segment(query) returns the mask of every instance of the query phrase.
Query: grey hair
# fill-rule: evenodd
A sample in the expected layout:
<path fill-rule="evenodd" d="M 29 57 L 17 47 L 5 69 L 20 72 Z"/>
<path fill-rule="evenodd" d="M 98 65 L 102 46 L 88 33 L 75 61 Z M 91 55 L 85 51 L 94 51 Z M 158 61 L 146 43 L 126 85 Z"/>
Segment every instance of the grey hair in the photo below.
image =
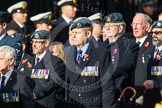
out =
<path fill-rule="evenodd" d="M 3 45 L 5 46 L 1 46 L 0 48 L 0 52 L 4 52 L 5 54 L 5 58 L 10 59 L 12 59 L 13 58 L 15 62 L 16 58 L 16 54 L 15 49 L 9 46 Z"/>
<path fill-rule="evenodd" d="M 136 13 L 135 16 L 140 15 L 142 15 L 144 17 L 144 21 L 145 23 L 149 23 L 151 25 L 152 24 L 152 20 L 150 16 L 146 14 L 142 13 Z"/>

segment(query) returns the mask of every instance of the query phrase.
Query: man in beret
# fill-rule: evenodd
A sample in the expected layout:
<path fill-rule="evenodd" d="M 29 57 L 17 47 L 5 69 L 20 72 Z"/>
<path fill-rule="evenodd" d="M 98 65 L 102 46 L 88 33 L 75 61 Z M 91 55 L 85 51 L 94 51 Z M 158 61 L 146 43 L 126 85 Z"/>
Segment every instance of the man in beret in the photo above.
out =
<path fill-rule="evenodd" d="M 153 95 L 150 97 L 149 97 L 152 102 L 150 103 L 152 103 L 148 108 L 154 107 L 155 103 L 160 102 L 162 98 L 161 99 L 160 92 L 157 88 L 160 88 L 158 89 L 162 90 L 162 81 L 161 70 L 160 70 L 162 67 L 161 68 L 162 64 L 162 53 L 161 55 L 162 51 L 162 21 L 156 21 L 151 25 L 153 25 L 152 28 L 152 40 L 154 47 L 155 45 L 154 55 L 154 59 L 152 64 L 153 66 L 151 71 L 153 76 L 155 77 L 151 80 L 148 80 L 144 81 L 143 85 L 148 92 L 152 92 L 155 94 Z M 155 67 L 159 68 L 157 72 L 153 70 L 156 68 Z M 149 89 L 154 89 L 154 91 L 152 90 Z M 147 96 L 146 98 L 148 98 Z"/>
<path fill-rule="evenodd" d="M 0 27 L 1 25 L 0 30 L 0 46 L 7 45 L 13 47 L 15 49 L 17 58 L 16 59 L 15 66 L 16 68 L 19 64 L 22 56 L 22 44 L 20 38 L 17 38 L 14 34 L 13 36 L 9 36 L 6 31 L 7 22 L 9 14 L 6 12 L 0 12 Z M 23 38 L 22 34 L 21 37 Z"/>
<path fill-rule="evenodd" d="M 71 24 L 70 29 L 71 30 L 74 41 L 73 41 L 75 46 L 70 46 L 70 50 L 66 54 L 67 59 L 65 60 L 67 61 L 66 66 L 66 80 L 69 85 L 66 89 L 66 102 L 69 104 L 65 107 L 72 108 L 103 108 L 116 108 L 114 100 L 115 96 L 113 87 L 113 83 L 111 79 L 111 73 L 108 72 L 109 62 L 109 56 L 105 48 L 99 46 L 95 47 L 94 43 L 89 40 L 89 38 L 92 34 L 92 25 L 91 21 L 87 18 L 83 17 L 79 17 Z M 98 86 L 94 84 L 99 83 L 102 78 L 104 78 L 103 84 L 100 85 Z M 97 97 L 101 97 L 97 99 L 96 100 Z M 106 94 L 108 95 L 104 95 L 104 93 Z"/>
<path fill-rule="evenodd" d="M 33 93 L 36 105 L 37 108 L 57 108 L 58 102 L 56 99 L 55 94 L 60 93 L 62 87 L 61 87 L 56 83 L 61 82 L 65 81 L 64 80 L 65 69 L 64 62 L 59 58 L 55 56 L 54 56 L 49 52 L 48 47 L 50 40 L 49 32 L 45 30 L 38 30 L 40 31 L 36 31 L 31 35 L 32 45 L 33 54 L 35 54 L 34 58 L 30 60 L 31 59 L 28 59 L 22 60 L 22 64 L 20 70 L 20 71 L 26 75 L 31 77 L 34 81 L 36 85 L 33 91 Z"/>
<path fill-rule="evenodd" d="M 76 0 L 62 0 L 58 1 L 57 5 L 61 7 L 61 10 L 62 14 L 55 23 L 54 25 L 54 29 L 51 31 L 52 41 L 57 41 L 61 42 L 65 45 L 69 45 L 68 40 L 69 27 L 72 20 L 76 15 L 77 8 L 76 7 L 76 3 L 74 1 Z"/>
<path fill-rule="evenodd" d="M 113 73 L 112 78 L 114 80 L 116 88 L 116 94 L 118 98 L 119 96 L 119 95 L 124 88 L 128 86 L 132 86 L 132 74 L 133 74 L 135 70 L 139 47 L 133 40 L 128 39 L 125 33 L 126 25 L 122 14 L 120 13 L 114 12 L 116 13 L 112 13 L 107 16 L 106 16 L 104 21 L 105 23 L 103 27 L 104 31 L 105 34 L 109 41 L 109 45 L 108 43 L 107 48 L 110 51 L 111 55 L 110 54 L 112 64 L 110 68 L 112 69 L 111 72 Z M 128 105 L 129 99 L 125 97 L 125 102 L 121 101 L 121 103 L 120 107 L 124 108 L 128 107 Z M 126 92 L 126 96 L 128 95 Z"/>

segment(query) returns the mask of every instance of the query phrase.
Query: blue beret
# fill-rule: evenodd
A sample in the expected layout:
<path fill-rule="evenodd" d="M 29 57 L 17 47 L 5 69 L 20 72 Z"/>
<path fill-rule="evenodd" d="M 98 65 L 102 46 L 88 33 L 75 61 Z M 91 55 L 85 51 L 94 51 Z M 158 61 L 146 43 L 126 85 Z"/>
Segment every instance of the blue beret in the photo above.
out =
<path fill-rule="evenodd" d="M 152 24 L 151 28 L 152 26 L 152 30 L 154 28 L 162 28 L 162 21 L 156 21 Z"/>
<path fill-rule="evenodd" d="M 78 18 L 75 20 L 73 20 L 75 21 L 71 24 L 70 29 L 71 30 L 75 28 L 81 28 L 92 27 L 92 23 L 88 18 L 84 17 L 80 17 Z"/>
<path fill-rule="evenodd" d="M 31 39 L 49 39 L 49 32 L 45 30 L 38 30 L 40 31 L 36 31 L 31 35 Z"/>
<path fill-rule="evenodd" d="M 105 23 L 115 23 L 124 22 L 123 15 L 120 13 L 114 12 L 116 13 L 112 13 L 105 17 L 104 22 Z"/>

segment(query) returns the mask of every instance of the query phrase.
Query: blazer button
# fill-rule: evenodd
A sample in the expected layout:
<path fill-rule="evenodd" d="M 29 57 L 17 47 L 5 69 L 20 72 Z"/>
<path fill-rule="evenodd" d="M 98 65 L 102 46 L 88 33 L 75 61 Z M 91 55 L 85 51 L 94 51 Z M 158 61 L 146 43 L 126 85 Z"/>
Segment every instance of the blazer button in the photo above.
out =
<path fill-rule="evenodd" d="M 78 95 L 80 98 L 81 94 L 81 93 L 79 93 Z"/>
<path fill-rule="evenodd" d="M 86 80 L 83 80 L 84 83 L 86 83 Z"/>

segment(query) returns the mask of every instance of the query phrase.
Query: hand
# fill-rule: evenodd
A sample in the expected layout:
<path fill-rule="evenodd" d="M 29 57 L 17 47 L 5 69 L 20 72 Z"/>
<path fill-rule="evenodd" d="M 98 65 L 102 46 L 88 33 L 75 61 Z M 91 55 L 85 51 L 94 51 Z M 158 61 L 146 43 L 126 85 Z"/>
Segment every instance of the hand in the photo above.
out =
<path fill-rule="evenodd" d="M 33 98 L 36 99 L 36 96 L 34 92 L 33 93 Z"/>
<path fill-rule="evenodd" d="M 146 89 L 150 89 L 154 88 L 154 84 L 152 80 L 146 80 L 143 84 L 143 85 L 145 88 Z"/>

